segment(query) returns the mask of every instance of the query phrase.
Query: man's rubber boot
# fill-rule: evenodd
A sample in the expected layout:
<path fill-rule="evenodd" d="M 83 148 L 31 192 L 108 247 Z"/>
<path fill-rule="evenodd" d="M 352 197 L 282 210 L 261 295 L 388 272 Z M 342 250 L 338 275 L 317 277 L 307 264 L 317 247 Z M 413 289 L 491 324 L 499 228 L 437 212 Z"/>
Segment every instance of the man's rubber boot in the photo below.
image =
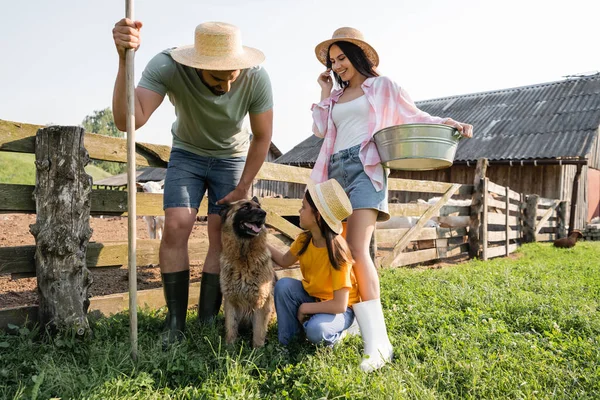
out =
<path fill-rule="evenodd" d="M 200 324 L 205 324 L 213 321 L 219 312 L 221 306 L 222 298 L 220 283 L 219 274 L 215 274 L 203 272 L 201 279 L 200 295 L 198 309 L 198 319 Z"/>
<path fill-rule="evenodd" d="M 163 333 L 163 349 L 166 349 L 172 343 L 183 340 L 185 328 L 189 291 L 189 270 L 185 270 L 177 272 L 162 274 L 163 289 L 168 311 L 166 319 L 165 330 Z"/>

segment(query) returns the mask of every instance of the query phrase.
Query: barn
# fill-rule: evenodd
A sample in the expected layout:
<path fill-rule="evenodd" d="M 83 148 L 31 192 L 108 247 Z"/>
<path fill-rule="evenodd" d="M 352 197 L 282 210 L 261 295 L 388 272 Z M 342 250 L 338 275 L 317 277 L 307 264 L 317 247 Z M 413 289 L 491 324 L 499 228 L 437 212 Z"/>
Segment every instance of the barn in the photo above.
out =
<path fill-rule="evenodd" d="M 460 141 L 453 166 L 442 170 L 426 171 L 392 171 L 390 177 L 460 183 L 473 183 L 476 162 L 480 158 L 487 158 L 489 162 L 487 175 L 491 181 L 522 193 L 538 194 L 543 197 L 568 200 L 572 207 L 572 227 L 583 228 L 594 217 L 600 216 L 600 147 L 599 140 L 600 118 L 600 72 L 592 75 L 571 77 L 558 81 L 479 93 L 467 94 L 416 102 L 419 108 L 431 114 L 474 124 L 474 138 Z M 276 163 L 312 168 L 319 152 L 323 139 L 311 136 L 277 159 Z M 409 193 L 390 193 L 390 198 L 397 197 L 400 202 L 415 201 Z"/>

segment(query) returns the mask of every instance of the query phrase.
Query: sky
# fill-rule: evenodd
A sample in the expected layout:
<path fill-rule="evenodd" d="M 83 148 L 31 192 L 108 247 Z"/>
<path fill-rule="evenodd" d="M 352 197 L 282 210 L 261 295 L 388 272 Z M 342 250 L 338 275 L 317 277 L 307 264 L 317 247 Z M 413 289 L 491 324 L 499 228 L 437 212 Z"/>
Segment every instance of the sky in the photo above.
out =
<path fill-rule="evenodd" d="M 142 45 L 135 57 L 136 83 L 148 61 L 164 48 L 192 44 L 196 25 L 208 21 L 224 21 L 241 27 L 243 44 L 262 50 L 266 56 L 264 66 L 270 75 L 275 100 L 273 143 L 284 153 L 310 135 L 312 122 L 310 108 L 320 95 L 317 77 L 324 69 L 314 55 L 314 46 L 330 37 L 335 29 L 346 25 L 361 30 L 380 56 L 380 71 L 406 89 L 415 101 L 522 86 L 560 80 L 565 76 L 599 71 L 598 30 L 599 0 L 556 1 L 552 0 L 453 0 L 371 1 L 255 0 L 183 1 L 135 0 L 135 19 L 142 21 Z M 0 119 L 37 124 L 79 125 L 87 114 L 110 106 L 118 62 L 111 31 L 115 23 L 125 15 L 125 1 L 107 0 L 6 1 L 2 8 L 4 17 L 0 29 L 2 59 L 0 63 Z M 172 105 L 166 99 L 146 125 L 136 132 L 136 141 L 170 145 L 170 128 L 175 116 Z"/>

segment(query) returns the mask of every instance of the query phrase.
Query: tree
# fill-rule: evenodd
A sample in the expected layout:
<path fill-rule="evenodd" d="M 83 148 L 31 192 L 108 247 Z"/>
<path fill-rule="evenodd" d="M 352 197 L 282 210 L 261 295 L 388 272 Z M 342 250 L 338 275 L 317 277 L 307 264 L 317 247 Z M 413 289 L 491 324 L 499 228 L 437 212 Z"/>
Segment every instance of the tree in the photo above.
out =
<path fill-rule="evenodd" d="M 124 138 L 124 133 L 118 130 L 114 122 L 113 114 L 111 109 L 108 107 L 102 110 L 95 110 L 92 115 L 86 116 L 82 122 L 82 125 L 88 133 L 89 132 L 113 137 Z M 93 160 L 92 164 L 97 166 L 113 175 L 119 174 L 126 171 L 126 164 L 122 163 L 106 161 L 101 161 Z"/>

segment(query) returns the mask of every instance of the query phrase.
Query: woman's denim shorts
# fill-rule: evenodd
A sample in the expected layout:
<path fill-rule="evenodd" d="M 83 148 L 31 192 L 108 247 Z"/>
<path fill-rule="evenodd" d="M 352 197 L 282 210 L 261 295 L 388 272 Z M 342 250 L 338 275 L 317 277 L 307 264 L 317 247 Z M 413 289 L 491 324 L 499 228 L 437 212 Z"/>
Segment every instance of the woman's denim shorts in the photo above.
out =
<path fill-rule="evenodd" d="M 377 192 L 370 179 L 364 171 L 364 168 L 359 158 L 360 144 L 353 147 L 339 151 L 331 156 L 328 168 L 330 178 L 336 179 L 345 190 L 350 200 L 353 209 L 374 209 L 379 211 L 377 221 L 387 221 L 390 217 L 388 203 L 387 176 L 384 174 L 384 187 L 381 191 Z"/>
<path fill-rule="evenodd" d="M 177 148 L 172 148 L 165 181 L 163 200 L 163 209 L 177 207 L 198 208 L 205 193 L 208 189 L 208 214 L 218 214 L 222 206 L 215 203 L 235 189 L 241 177 L 247 157 L 224 158 L 226 159 L 202 156 Z"/>

